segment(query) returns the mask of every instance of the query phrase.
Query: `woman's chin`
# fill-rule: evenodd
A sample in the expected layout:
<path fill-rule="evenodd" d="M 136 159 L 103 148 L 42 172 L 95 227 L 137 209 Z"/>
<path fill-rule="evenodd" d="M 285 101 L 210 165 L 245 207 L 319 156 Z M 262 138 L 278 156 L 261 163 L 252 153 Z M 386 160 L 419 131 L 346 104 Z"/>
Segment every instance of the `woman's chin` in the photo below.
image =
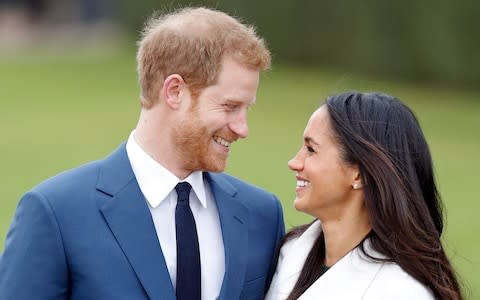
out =
<path fill-rule="evenodd" d="M 305 212 L 306 207 L 305 206 L 305 200 L 301 198 L 297 197 L 296 197 L 294 201 L 294 207 L 297 211 L 301 212 Z"/>

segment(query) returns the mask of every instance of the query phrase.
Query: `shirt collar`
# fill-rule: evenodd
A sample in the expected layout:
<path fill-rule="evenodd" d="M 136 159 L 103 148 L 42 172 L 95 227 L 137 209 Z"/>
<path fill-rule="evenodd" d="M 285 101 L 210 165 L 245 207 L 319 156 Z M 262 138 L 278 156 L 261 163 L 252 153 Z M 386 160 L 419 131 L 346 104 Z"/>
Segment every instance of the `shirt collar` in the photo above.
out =
<path fill-rule="evenodd" d="M 154 208 L 158 206 L 172 191 L 179 182 L 184 181 L 190 183 L 195 194 L 199 200 L 203 207 L 207 207 L 205 184 L 203 178 L 203 171 L 198 171 L 192 172 L 187 178 L 181 180 L 147 154 L 136 141 L 134 136 L 135 130 L 133 130 L 130 135 L 126 146 L 127 154 L 134 173 L 141 190 L 150 206 Z"/>

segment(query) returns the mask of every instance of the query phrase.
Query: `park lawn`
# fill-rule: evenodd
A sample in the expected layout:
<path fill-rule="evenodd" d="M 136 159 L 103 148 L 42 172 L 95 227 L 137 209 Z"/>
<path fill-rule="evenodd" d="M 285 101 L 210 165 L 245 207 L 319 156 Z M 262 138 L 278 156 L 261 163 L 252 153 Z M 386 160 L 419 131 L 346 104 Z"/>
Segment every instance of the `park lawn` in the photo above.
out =
<path fill-rule="evenodd" d="M 476 189 L 479 180 L 480 160 L 477 156 L 480 152 L 480 92 L 468 91 L 444 87 L 386 80 L 320 68 L 274 65 L 270 71 L 262 75 L 257 101 L 249 113 L 250 137 L 233 145 L 232 154 L 227 171 L 275 193 L 282 200 L 288 229 L 312 219 L 293 210 L 295 182 L 294 174 L 287 169 L 287 162 L 301 146 L 303 129 L 310 115 L 327 95 L 345 90 L 382 91 L 396 96 L 404 101 L 417 113 L 433 153 L 440 191 L 444 199 L 447 219 L 444 238 L 445 246 L 468 291 L 468 299 L 480 298 L 480 260 L 476 255 L 480 250 L 478 234 L 480 230 L 480 203 Z M 0 156 L 2 168 L 1 182 L 2 200 L 0 204 L 0 252 L 17 203 L 22 194 L 37 183 L 61 171 L 104 156 L 128 137 L 137 120 L 139 109 L 134 54 L 131 50 L 114 52 L 86 53 L 78 55 L 54 54 L 21 55 L 0 57 L 0 131 Z"/>

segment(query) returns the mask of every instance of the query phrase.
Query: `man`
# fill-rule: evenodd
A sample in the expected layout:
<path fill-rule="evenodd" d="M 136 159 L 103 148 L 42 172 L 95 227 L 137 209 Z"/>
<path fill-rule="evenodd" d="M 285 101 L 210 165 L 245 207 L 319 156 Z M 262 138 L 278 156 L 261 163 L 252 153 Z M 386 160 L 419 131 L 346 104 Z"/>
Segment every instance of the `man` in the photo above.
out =
<path fill-rule="evenodd" d="M 262 40 L 256 36 L 254 30 L 223 13 L 203 8 L 182 10 L 153 19 L 146 28 L 137 55 L 142 107 L 138 124 L 126 143 L 106 158 L 60 174 L 42 183 L 22 197 L 6 240 L 4 253 L 0 260 L 0 299 L 116 299 L 229 299 L 261 299 L 270 282 L 276 259 L 274 254 L 284 231 L 281 207 L 275 196 L 223 173 L 232 142 L 247 136 L 247 110 L 255 101 L 260 72 L 270 65 L 270 55 Z"/>

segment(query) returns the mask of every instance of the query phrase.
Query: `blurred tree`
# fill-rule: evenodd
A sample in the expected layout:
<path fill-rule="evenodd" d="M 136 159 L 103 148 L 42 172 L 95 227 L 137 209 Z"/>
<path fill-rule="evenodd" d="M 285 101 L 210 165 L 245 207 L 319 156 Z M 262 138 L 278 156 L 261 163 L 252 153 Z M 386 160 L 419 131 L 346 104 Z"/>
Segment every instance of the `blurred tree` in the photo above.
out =
<path fill-rule="evenodd" d="M 480 82 L 480 1 L 472 0 L 455 1 L 451 0 L 409 0 L 397 1 L 367 0 L 363 1 L 349 0 L 338 1 L 328 0 L 280 0 L 273 2 L 251 0 L 195 1 L 165 1 L 145 0 L 136 2 L 123 0 L 118 5 L 117 16 L 130 29 L 138 32 L 146 18 L 156 9 L 162 11 L 187 6 L 207 6 L 223 10 L 256 25 L 260 34 L 265 37 L 274 55 L 275 60 L 307 64 L 319 64 L 336 66 L 355 71 L 367 72 L 392 77 L 399 77 L 413 80 L 436 81 L 444 83 L 462 84 L 477 87 Z"/>

